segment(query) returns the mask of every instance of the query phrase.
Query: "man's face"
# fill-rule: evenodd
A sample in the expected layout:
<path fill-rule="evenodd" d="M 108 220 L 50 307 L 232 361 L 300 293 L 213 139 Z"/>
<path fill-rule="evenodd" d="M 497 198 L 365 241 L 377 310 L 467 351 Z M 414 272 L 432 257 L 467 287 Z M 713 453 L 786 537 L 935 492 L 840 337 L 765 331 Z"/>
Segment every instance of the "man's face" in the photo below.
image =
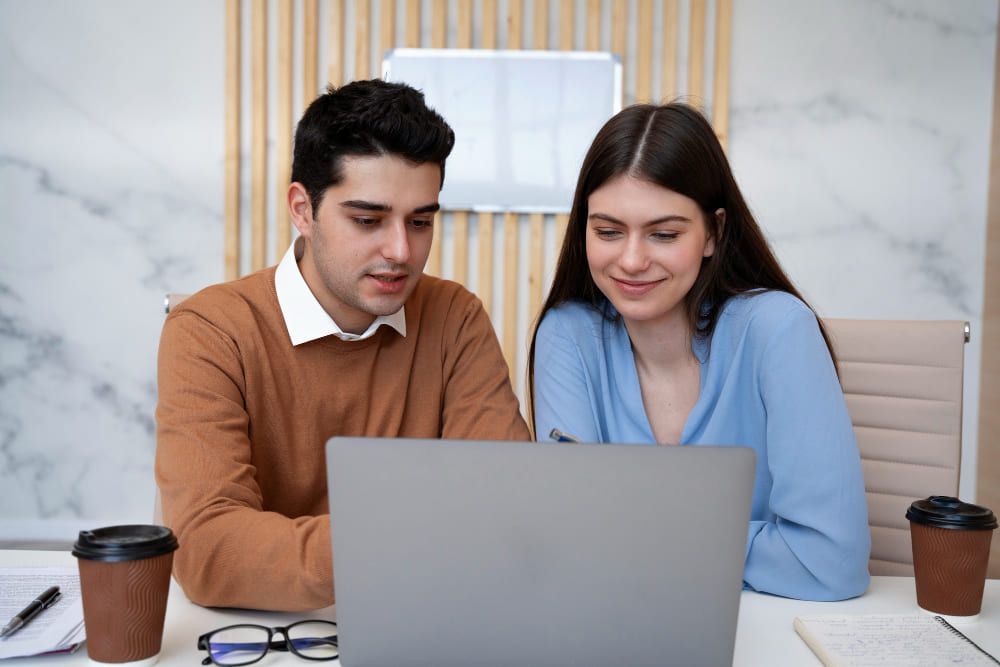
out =
<path fill-rule="evenodd" d="M 429 255 L 441 181 L 440 165 L 434 163 L 414 164 L 394 155 L 352 156 L 342 159 L 342 182 L 327 189 L 317 210 L 313 210 L 301 185 L 294 182 L 288 193 L 293 220 L 307 243 L 298 266 L 308 286 L 326 311 L 346 333 L 362 333 L 377 316 L 392 314 L 401 308 L 417 284 Z"/>

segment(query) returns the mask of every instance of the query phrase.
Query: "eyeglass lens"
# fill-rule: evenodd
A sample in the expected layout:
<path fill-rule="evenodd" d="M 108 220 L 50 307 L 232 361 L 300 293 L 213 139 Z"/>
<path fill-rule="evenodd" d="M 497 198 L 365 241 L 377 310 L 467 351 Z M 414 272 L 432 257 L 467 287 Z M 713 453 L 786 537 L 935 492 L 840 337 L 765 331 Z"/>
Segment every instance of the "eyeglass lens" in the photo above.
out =
<path fill-rule="evenodd" d="M 283 649 L 286 645 L 292 652 L 301 657 L 314 660 L 329 660 L 338 657 L 337 640 L 337 627 L 334 623 L 325 621 L 302 621 L 283 629 L 287 642 L 280 635 L 271 641 L 272 634 L 267 627 L 252 625 L 239 625 L 221 629 L 210 634 L 207 641 L 207 648 L 213 661 L 217 664 L 229 667 L 250 664 L 262 658 L 269 648 Z"/>

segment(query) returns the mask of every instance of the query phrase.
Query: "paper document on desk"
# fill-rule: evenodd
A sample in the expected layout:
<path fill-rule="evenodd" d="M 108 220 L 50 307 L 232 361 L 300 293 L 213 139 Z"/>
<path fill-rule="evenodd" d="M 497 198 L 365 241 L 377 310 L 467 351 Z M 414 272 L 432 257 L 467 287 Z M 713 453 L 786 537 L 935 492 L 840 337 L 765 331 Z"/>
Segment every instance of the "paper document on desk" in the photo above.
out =
<path fill-rule="evenodd" d="M 18 631 L 0 640 L 0 659 L 27 656 L 53 652 L 69 652 L 76 649 L 85 639 L 85 632 L 78 569 L 74 567 L 0 567 L 0 625 L 5 624 L 43 591 L 52 586 L 59 586 L 61 595 L 53 605 L 39 613 Z"/>

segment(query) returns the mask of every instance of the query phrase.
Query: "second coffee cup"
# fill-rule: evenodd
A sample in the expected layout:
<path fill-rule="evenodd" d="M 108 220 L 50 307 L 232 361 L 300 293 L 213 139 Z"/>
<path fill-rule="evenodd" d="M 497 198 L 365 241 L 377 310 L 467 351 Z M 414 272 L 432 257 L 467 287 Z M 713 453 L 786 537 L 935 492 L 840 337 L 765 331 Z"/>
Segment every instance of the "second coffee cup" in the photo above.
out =
<path fill-rule="evenodd" d="M 992 511 L 981 506 L 965 503 L 954 497 L 932 496 L 926 499 L 914 501 L 905 514 L 910 521 L 910 527 L 917 603 L 921 608 L 931 612 L 953 616 L 971 616 L 980 613 L 987 571 L 992 531 L 998 524 Z"/>
<path fill-rule="evenodd" d="M 88 655 L 92 660 L 103 663 L 127 663 L 149 665 L 157 661 L 161 645 L 173 554 L 179 543 L 169 528 L 152 525 L 122 525 L 80 532 L 72 552 L 78 560 Z"/>

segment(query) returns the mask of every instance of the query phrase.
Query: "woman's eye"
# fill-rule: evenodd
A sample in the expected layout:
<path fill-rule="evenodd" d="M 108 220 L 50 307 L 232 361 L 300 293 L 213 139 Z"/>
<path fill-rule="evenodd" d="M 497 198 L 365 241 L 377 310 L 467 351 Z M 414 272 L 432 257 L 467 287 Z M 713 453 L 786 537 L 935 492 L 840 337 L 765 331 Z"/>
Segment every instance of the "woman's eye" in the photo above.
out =
<path fill-rule="evenodd" d="M 667 241 L 676 239 L 680 235 L 676 232 L 656 232 L 651 235 L 656 240 L 663 241 Z"/>
<path fill-rule="evenodd" d="M 363 217 L 353 217 L 352 220 L 356 223 L 363 226 L 370 226 L 375 224 L 379 221 L 375 218 Z"/>
<path fill-rule="evenodd" d="M 609 239 L 614 238 L 620 233 L 616 230 L 608 229 L 595 229 L 594 234 L 598 237 L 604 239 Z"/>
<path fill-rule="evenodd" d="M 412 219 L 411 223 L 414 227 L 422 229 L 431 227 L 433 224 L 433 219 Z"/>

